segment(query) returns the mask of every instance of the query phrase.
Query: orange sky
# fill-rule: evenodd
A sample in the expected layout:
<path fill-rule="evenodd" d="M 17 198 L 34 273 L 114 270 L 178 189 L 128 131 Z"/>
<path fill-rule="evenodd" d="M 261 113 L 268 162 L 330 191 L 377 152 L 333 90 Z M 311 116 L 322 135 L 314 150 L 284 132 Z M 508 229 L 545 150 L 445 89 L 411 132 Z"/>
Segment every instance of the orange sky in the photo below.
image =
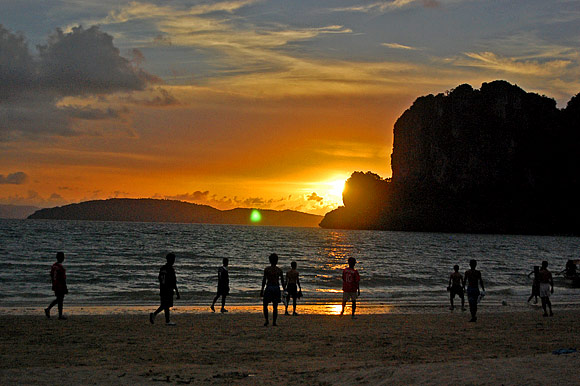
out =
<path fill-rule="evenodd" d="M 539 0 L 503 2 L 476 2 L 464 0 L 309 1 L 243 0 L 192 2 L 116 1 L 76 1 L 74 5 L 58 0 L 49 0 L 40 7 L 29 1 L 6 5 L 0 30 L 0 64 L 10 71 L 0 73 L 0 81 L 10 91 L 0 95 L 0 204 L 47 206 L 114 197 L 150 197 L 180 199 L 224 209 L 250 207 L 299 210 L 322 215 L 341 204 L 335 181 L 345 180 L 354 171 L 370 171 L 389 178 L 393 123 L 421 95 L 443 92 L 466 82 L 479 89 L 482 82 L 505 79 L 527 90 L 554 97 L 561 107 L 580 90 L 579 13 L 575 1 L 557 1 L 551 5 Z"/>

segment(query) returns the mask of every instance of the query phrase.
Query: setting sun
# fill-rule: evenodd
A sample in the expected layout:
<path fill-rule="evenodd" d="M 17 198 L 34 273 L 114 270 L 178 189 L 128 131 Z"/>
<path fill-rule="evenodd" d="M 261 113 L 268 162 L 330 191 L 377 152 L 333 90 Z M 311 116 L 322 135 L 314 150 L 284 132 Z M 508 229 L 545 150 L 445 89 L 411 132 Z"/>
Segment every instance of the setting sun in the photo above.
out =
<path fill-rule="evenodd" d="M 342 191 L 344 190 L 344 186 L 345 180 L 336 180 L 328 183 L 329 186 L 328 193 L 334 196 L 341 197 L 342 199 Z"/>

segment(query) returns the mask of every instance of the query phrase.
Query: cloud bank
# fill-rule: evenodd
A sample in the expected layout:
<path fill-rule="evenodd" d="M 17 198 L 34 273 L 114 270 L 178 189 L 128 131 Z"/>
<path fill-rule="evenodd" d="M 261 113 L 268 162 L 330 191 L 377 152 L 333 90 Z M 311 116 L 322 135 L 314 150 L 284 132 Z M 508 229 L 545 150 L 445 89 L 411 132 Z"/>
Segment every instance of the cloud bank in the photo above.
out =
<path fill-rule="evenodd" d="M 0 114 L 3 118 L 0 122 L 0 142 L 21 137 L 36 137 L 46 135 L 72 135 L 76 132 L 74 120 L 99 120 L 119 118 L 126 110 L 113 107 L 60 105 L 64 97 L 101 97 L 116 93 L 144 90 L 148 85 L 159 81 L 156 77 L 140 69 L 126 58 L 122 57 L 113 43 L 113 38 L 96 27 L 87 28 L 75 27 L 67 34 L 58 29 L 48 39 L 46 44 L 37 46 L 37 55 L 31 54 L 24 36 L 10 31 L 0 25 L 0 110 Z"/>
<path fill-rule="evenodd" d="M 1 174 L 0 175 L 0 185 L 3 184 L 10 184 L 19 185 L 23 184 L 27 182 L 28 178 L 27 174 L 23 172 L 14 172 L 16 173 L 9 174 L 5 176 Z"/>

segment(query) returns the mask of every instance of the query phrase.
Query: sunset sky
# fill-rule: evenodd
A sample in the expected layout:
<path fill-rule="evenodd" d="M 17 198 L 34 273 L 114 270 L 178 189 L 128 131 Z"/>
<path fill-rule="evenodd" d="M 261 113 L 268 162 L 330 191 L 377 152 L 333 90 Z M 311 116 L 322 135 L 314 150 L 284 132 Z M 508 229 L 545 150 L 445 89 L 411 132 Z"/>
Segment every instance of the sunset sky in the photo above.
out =
<path fill-rule="evenodd" d="M 323 214 L 341 204 L 340 185 L 354 171 L 370 171 L 389 178 L 393 123 L 418 96 L 441 92 L 466 82 L 478 89 L 482 83 L 502 78 L 529 91 L 553 97 L 561 108 L 580 90 L 580 1 L 512 0 L 498 1 L 438 0 L 349 1 L 335 0 L 126 1 L 120 0 L 0 0 L 0 204 L 55 206 L 79 201 L 117 197 L 147 197 L 177 199 L 228 209 L 236 207 L 287 209 Z"/>

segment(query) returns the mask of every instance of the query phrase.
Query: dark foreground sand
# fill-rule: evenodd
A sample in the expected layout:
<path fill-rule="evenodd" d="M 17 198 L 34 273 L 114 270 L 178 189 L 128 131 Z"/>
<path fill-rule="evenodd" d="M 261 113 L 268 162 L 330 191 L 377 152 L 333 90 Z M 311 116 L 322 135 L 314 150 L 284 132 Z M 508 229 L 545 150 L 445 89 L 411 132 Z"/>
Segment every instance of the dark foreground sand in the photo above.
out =
<path fill-rule="evenodd" d="M 403 384 L 482 384 L 499 385 L 580 384 L 580 354 L 554 355 L 552 351 L 565 348 L 580 348 L 580 310 L 557 311 L 553 318 L 543 318 L 539 310 L 481 314 L 477 324 L 467 323 L 467 313 L 431 314 L 387 314 L 361 315 L 357 320 L 331 315 L 280 316 L 278 327 L 263 327 L 260 313 L 200 314 L 177 314 L 174 319 L 178 324 L 174 327 L 164 326 L 162 314 L 155 325 L 149 325 L 148 315 L 73 315 L 67 321 L 47 320 L 41 316 L 0 316 L 0 383 L 5 384 L 227 384 L 306 384 L 310 385 Z"/>

